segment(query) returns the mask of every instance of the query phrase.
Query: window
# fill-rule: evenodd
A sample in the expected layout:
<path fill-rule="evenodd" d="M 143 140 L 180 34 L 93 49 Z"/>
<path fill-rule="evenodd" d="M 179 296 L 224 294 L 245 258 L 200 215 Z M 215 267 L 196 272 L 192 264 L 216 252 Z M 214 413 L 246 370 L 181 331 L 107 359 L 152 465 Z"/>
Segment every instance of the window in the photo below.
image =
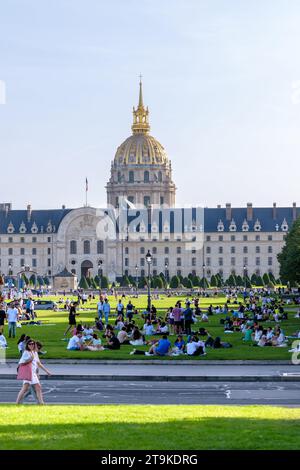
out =
<path fill-rule="evenodd" d="M 157 254 L 157 247 L 153 247 L 152 249 L 152 253 L 155 254 Z"/>
<path fill-rule="evenodd" d="M 181 270 L 177 270 L 177 276 L 181 276 Z"/>
<path fill-rule="evenodd" d="M 48 243 L 51 243 L 51 237 L 48 237 L 47 239 Z"/>
<path fill-rule="evenodd" d="M 32 243 L 36 243 L 37 241 L 37 237 L 32 237 Z"/>
<path fill-rule="evenodd" d="M 169 258 L 165 258 L 164 263 L 165 263 L 165 267 L 167 265 L 169 265 Z"/>
<path fill-rule="evenodd" d="M 246 235 L 243 236 L 243 241 L 247 241 L 248 240 L 248 236 Z"/>
<path fill-rule="evenodd" d="M 273 247 L 272 246 L 268 246 L 268 253 L 272 253 L 273 251 Z"/>
<path fill-rule="evenodd" d="M 164 197 L 162 196 L 160 196 L 160 205 L 163 205 L 164 203 Z"/>
<path fill-rule="evenodd" d="M 273 262 L 273 261 L 272 257 L 268 257 L 268 266 L 272 266 Z"/>
<path fill-rule="evenodd" d="M 8 250 L 8 255 L 13 255 L 13 250 L 14 249 L 10 248 Z"/>
<path fill-rule="evenodd" d="M 103 254 L 104 252 L 104 244 L 102 240 L 98 240 L 97 243 L 97 254 Z"/>
<path fill-rule="evenodd" d="M 125 254 L 128 255 L 129 253 L 129 248 L 127 247 L 125 247 Z"/>
<path fill-rule="evenodd" d="M 48 248 L 47 250 L 47 254 L 50 255 L 51 253 L 51 248 Z"/>
<path fill-rule="evenodd" d="M 258 257 L 256 257 L 256 264 L 255 262 L 256 266 L 260 266 L 260 258 Z"/>
<path fill-rule="evenodd" d="M 70 254 L 77 254 L 77 242 L 75 240 L 71 240 L 73 241 L 70 241 Z"/>
<path fill-rule="evenodd" d="M 133 171 L 129 171 L 129 183 L 134 183 L 134 172 Z"/>
<path fill-rule="evenodd" d="M 192 250 L 192 254 L 196 254 L 196 249 L 194 247 Z"/>
<path fill-rule="evenodd" d="M 248 248 L 249 247 L 245 246 L 243 248 L 243 253 L 248 253 Z"/>
<path fill-rule="evenodd" d="M 142 247 L 140 249 L 140 254 L 145 254 L 145 249 L 146 248 Z"/>
<path fill-rule="evenodd" d="M 206 236 L 206 241 L 211 241 L 211 236 Z"/>
<path fill-rule="evenodd" d="M 260 241 L 260 235 L 256 235 L 255 238 L 256 241 Z"/>
<path fill-rule="evenodd" d="M 256 253 L 260 253 L 260 246 L 256 246 Z"/>
<path fill-rule="evenodd" d="M 23 237 L 20 238 L 20 243 L 25 243 L 25 238 Z"/>
<path fill-rule="evenodd" d="M 144 174 L 144 181 L 145 183 L 149 183 L 149 171 L 145 171 Z"/>
<path fill-rule="evenodd" d="M 181 258 L 177 258 L 177 266 L 181 266 Z"/>
<path fill-rule="evenodd" d="M 126 277 L 127 276 L 129 275 L 129 271 L 127 270 L 126 269 L 124 273 Z"/>
<path fill-rule="evenodd" d="M 25 255 L 25 250 L 26 249 L 22 248 L 20 250 L 20 255 Z"/>
<path fill-rule="evenodd" d="M 8 240 L 9 243 L 13 243 L 13 237 L 9 237 Z"/>
<path fill-rule="evenodd" d="M 234 254 L 235 252 L 235 248 L 233 245 L 231 248 L 231 253 Z"/>
<path fill-rule="evenodd" d="M 33 267 L 37 267 L 37 261 L 34 257 L 34 259 L 32 259 L 32 265 Z"/>
<path fill-rule="evenodd" d="M 208 257 L 206 259 L 206 266 L 210 266 L 211 264 L 211 259 L 212 258 Z"/>
<path fill-rule="evenodd" d="M 244 267 L 245 266 L 249 265 L 248 264 L 248 257 L 244 257 L 243 260 Z"/>
<path fill-rule="evenodd" d="M 50 267 L 51 267 L 51 260 L 49 257 L 47 260 L 47 266 Z"/>
<path fill-rule="evenodd" d="M 151 199 L 150 196 L 144 196 L 144 205 L 147 209 L 150 205 L 150 203 Z"/>
<path fill-rule="evenodd" d="M 140 266 L 145 266 L 145 258 L 141 258 L 140 261 Z"/>
<path fill-rule="evenodd" d="M 153 276 L 157 276 L 157 270 L 153 270 Z"/>
<path fill-rule="evenodd" d="M 206 247 L 206 253 L 210 254 L 211 252 L 211 247 Z"/>
<path fill-rule="evenodd" d="M 192 258 L 192 266 L 196 266 L 196 258 Z"/>
<path fill-rule="evenodd" d="M 221 245 L 218 250 L 219 254 L 222 254 L 223 252 L 223 248 Z"/>
<path fill-rule="evenodd" d="M 268 235 L 268 241 L 272 241 L 272 235 Z"/>
<path fill-rule="evenodd" d="M 219 241 L 223 241 L 223 235 L 219 235 L 218 239 Z"/>
<path fill-rule="evenodd" d="M 129 266 L 129 259 L 127 258 L 125 258 L 124 263 L 125 261 L 125 266 Z"/>
<path fill-rule="evenodd" d="M 235 241 L 235 235 L 231 235 L 231 241 Z"/>
<path fill-rule="evenodd" d="M 20 260 L 20 265 L 21 267 L 25 266 L 25 260 L 26 259 L 22 258 Z"/>
<path fill-rule="evenodd" d="M 84 254 L 90 254 L 90 242 L 89 240 L 85 240 L 83 244 L 83 248 Z"/>
<path fill-rule="evenodd" d="M 37 253 L 37 249 L 36 248 L 32 248 L 32 255 L 36 255 Z"/>
<path fill-rule="evenodd" d="M 51 276 L 52 271 L 50 270 L 48 270 L 48 275 Z"/>
<path fill-rule="evenodd" d="M 157 258 L 152 258 L 152 262 L 153 266 L 157 266 Z"/>
<path fill-rule="evenodd" d="M 144 277 L 145 275 L 145 270 L 142 269 L 141 272 L 141 277 Z"/>
<path fill-rule="evenodd" d="M 169 247 L 165 247 L 164 249 L 164 253 L 167 254 L 169 254 Z"/>
<path fill-rule="evenodd" d="M 235 263 L 236 261 L 234 257 L 232 257 L 231 260 L 231 265 L 234 266 L 235 266 Z"/>
<path fill-rule="evenodd" d="M 219 264 L 219 266 L 223 266 L 223 258 L 219 258 L 218 260 Z"/>
<path fill-rule="evenodd" d="M 178 253 L 176 254 L 181 254 L 181 247 L 177 247 L 176 252 Z"/>
<path fill-rule="evenodd" d="M 162 182 L 162 173 L 160 170 L 158 173 L 158 182 Z"/>

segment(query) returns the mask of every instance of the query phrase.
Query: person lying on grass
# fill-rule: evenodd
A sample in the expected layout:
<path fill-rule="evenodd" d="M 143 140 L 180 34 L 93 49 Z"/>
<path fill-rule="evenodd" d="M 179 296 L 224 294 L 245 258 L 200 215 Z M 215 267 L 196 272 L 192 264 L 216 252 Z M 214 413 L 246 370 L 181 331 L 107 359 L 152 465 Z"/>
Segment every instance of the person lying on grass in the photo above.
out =
<path fill-rule="evenodd" d="M 164 356 L 169 355 L 169 354 L 171 350 L 171 344 L 166 335 L 163 335 L 162 339 L 155 343 L 150 347 L 149 352 L 134 349 L 134 350 L 129 353 L 132 355 L 144 355 L 148 356 L 153 355 Z"/>

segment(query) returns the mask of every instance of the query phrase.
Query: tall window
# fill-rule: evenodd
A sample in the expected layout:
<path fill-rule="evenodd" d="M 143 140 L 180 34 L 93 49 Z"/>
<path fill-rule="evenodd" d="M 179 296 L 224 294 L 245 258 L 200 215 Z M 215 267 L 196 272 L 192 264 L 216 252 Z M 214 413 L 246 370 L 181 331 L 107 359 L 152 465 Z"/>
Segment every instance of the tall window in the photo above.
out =
<path fill-rule="evenodd" d="M 144 196 L 144 205 L 146 208 L 150 206 L 150 202 L 151 200 L 150 196 Z"/>
<path fill-rule="evenodd" d="M 129 171 L 129 183 L 134 183 L 134 172 L 133 171 Z"/>
<path fill-rule="evenodd" d="M 85 254 L 90 254 L 90 242 L 89 240 L 85 240 L 84 243 L 84 247 L 83 245 L 84 251 L 83 249 L 84 253 Z"/>
<path fill-rule="evenodd" d="M 97 254 L 103 254 L 104 252 L 104 244 L 102 240 L 98 240 L 97 243 Z"/>
<path fill-rule="evenodd" d="M 158 181 L 161 182 L 162 182 L 162 173 L 160 170 L 158 173 Z"/>
<path fill-rule="evenodd" d="M 144 182 L 149 183 L 149 171 L 145 171 L 144 174 Z"/>
<path fill-rule="evenodd" d="M 70 241 L 70 254 L 77 254 L 77 242 L 75 240 L 71 240 L 73 241 Z"/>

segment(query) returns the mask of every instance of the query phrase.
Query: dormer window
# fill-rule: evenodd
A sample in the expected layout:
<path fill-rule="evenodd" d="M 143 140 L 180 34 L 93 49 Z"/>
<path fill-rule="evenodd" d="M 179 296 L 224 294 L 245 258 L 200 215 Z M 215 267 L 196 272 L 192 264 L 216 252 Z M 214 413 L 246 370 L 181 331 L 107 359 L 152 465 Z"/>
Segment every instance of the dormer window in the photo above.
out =
<path fill-rule="evenodd" d="M 245 232 L 249 231 L 249 225 L 246 219 L 244 219 L 244 221 L 242 225 L 242 231 Z"/>
<path fill-rule="evenodd" d="M 222 221 L 223 220 L 219 220 L 217 227 L 217 231 L 219 232 L 223 232 L 224 230 L 224 225 Z"/>
<path fill-rule="evenodd" d="M 237 230 L 237 227 L 235 222 L 234 219 L 232 219 L 230 224 L 229 227 L 229 231 L 230 231 L 232 232 Z"/>
<path fill-rule="evenodd" d="M 259 232 L 257 231 L 261 231 L 261 227 L 262 229 L 260 221 L 257 219 L 254 225 L 254 231 Z"/>
<path fill-rule="evenodd" d="M 281 230 L 286 232 L 287 230 L 288 232 L 288 227 L 289 229 L 287 222 L 285 218 L 284 219 L 281 226 Z"/>

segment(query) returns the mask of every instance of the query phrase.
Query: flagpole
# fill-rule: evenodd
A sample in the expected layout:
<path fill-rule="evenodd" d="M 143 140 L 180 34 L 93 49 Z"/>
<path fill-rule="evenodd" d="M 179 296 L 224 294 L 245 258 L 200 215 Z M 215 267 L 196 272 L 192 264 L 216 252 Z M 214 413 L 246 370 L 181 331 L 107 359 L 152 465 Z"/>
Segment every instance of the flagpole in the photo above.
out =
<path fill-rule="evenodd" d="M 88 193 L 88 180 L 86 176 L 86 202 L 85 206 L 87 207 L 88 205 L 88 201 L 87 197 Z"/>

